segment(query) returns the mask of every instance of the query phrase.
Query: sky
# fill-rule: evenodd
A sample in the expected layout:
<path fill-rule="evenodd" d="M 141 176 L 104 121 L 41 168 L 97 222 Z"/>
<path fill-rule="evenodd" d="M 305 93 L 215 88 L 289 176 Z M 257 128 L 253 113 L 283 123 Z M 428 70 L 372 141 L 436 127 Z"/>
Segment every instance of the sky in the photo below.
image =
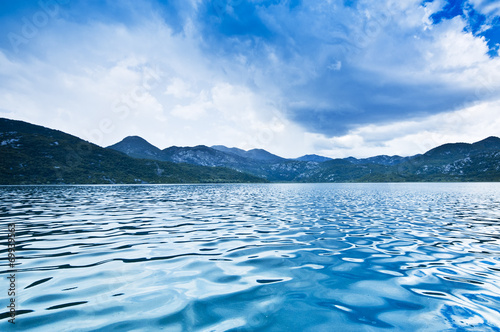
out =
<path fill-rule="evenodd" d="M 366 157 L 383 154 L 408 156 L 420 153 L 447 142 L 474 142 L 490 136 L 500 136 L 500 1 L 494 0 L 309 0 L 141 0 L 50 0 L 32 1 L 2 0 L 0 4 L 0 117 L 21 120 L 66 132 L 102 146 L 108 146 L 132 135 L 139 135 L 161 149 L 171 146 L 222 145 L 246 149 L 261 148 L 291 159 L 308 153 L 332 157 Z"/>

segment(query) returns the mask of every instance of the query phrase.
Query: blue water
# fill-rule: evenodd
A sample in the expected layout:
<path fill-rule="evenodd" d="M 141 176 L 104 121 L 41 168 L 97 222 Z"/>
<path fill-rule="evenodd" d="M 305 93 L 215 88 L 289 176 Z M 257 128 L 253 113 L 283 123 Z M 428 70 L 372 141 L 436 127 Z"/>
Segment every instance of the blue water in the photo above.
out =
<path fill-rule="evenodd" d="M 0 330 L 69 331 L 384 331 L 500 331 L 500 184 L 290 184 L 123 186 L 59 186 L 0 187 L 1 246 Z M 15 329 L 7 321 L 7 244 L 7 223 L 16 223 L 18 311 Z"/>

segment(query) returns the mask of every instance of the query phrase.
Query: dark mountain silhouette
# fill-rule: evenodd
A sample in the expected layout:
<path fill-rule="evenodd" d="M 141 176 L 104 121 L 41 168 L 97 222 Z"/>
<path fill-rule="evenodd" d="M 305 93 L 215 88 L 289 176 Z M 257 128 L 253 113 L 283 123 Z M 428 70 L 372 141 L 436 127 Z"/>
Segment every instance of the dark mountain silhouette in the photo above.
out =
<path fill-rule="evenodd" d="M 214 168 L 187 164 L 179 164 L 148 159 L 139 159 L 130 157 L 125 154 L 109 149 L 103 148 L 71 135 L 58 131 L 24 122 L 0 118 L 0 184 L 91 184 L 114 183 L 186 183 L 237 182 L 261 182 L 265 180 L 254 176 L 226 168 L 218 167 Z M 136 137 L 129 141 L 131 149 L 129 153 L 136 153 L 135 146 L 147 146 L 142 139 Z M 155 149 L 149 147 L 152 152 L 154 157 Z"/>
<path fill-rule="evenodd" d="M 139 136 L 130 136 L 106 149 L 63 132 L 19 121 L 0 118 L 0 184 L 107 183 L 188 183 L 211 182 L 257 182 L 266 180 L 284 182 L 377 182 L 434 181 L 500 181 L 500 137 L 490 137 L 475 143 L 451 143 L 438 146 L 421 155 L 406 157 L 384 155 L 360 159 L 354 158 L 332 159 L 315 155 L 307 155 L 297 159 L 286 159 L 272 154 L 262 149 L 246 150 L 221 146 L 170 147 L 162 151 Z"/>
<path fill-rule="evenodd" d="M 241 149 L 222 146 L 173 147 L 163 150 L 160 160 L 166 160 L 179 163 L 184 162 L 198 165 L 223 166 L 263 177 L 271 181 L 314 182 L 361 182 L 400 181 L 496 181 L 500 180 L 499 167 L 500 138 L 490 137 L 481 141 L 471 144 L 463 143 L 453 143 L 441 145 L 421 155 L 407 157 L 382 155 L 366 158 L 355 158 L 333 159 L 316 155 L 307 155 L 294 159 L 285 159 L 260 149 L 246 151 Z M 120 149 L 124 152 L 128 149 L 134 152 L 125 144 L 121 144 Z M 144 152 L 141 158 L 148 158 Z"/>
<path fill-rule="evenodd" d="M 324 162 L 330 160 L 332 160 L 332 158 L 320 156 L 315 154 L 307 154 L 309 155 L 305 155 L 295 159 L 301 161 L 320 162 Z"/>

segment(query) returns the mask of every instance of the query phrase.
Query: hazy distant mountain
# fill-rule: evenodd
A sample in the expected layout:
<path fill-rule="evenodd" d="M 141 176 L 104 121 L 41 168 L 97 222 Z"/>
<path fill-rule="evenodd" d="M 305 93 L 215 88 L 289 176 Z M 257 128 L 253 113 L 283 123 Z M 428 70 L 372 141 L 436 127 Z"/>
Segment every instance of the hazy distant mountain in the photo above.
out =
<path fill-rule="evenodd" d="M 210 148 L 218 150 L 222 152 L 235 154 L 242 157 L 251 159 L 255 160 L 271 162 L 284 161 L 285 158 L 280 157 L 262 149 L 254 149 L 246 151 L 238 148 L 229 148 L 222 145 L 215 145 Z"/>
<path fill-rule="evenodd" d="M 289 160 L 259 149 L 247 151 L 235 148 L 198 146 L 192 147 L 172 147 L 161 150 L 139 137 L 131 136 L 105 149 L 62 132 L 23 122 L 0 118 L 0 184 L 88 183 L 122 183 L 253 182 L 266 180 L 285 182 L 367 182 L 430 181 L 500 181 L 500 138 L 491 137 L 472 144 L 462 143 L 444 144 L 423 154 L 410 157 L 390 156 L 378 156 L 362 159 L 351 158 L 323 160 L 321 156 L 310 155 L 299 158 L 304 160 Z"/>
<path fill-rule="evenodd" d="M 130 139 L 131 138 L 127 138 L 107 148 L 122 152 L 132 157 L 191 164 L 207 166 L 218 166 L 225 167 L 259 176 L 271 181 L 294 181 L 296 177 L 305 172 L 317 167 L 317 163 L 313 163 L 294 160 L 289 160 L 275 155 L 261 149 L 255 149 L 247 151 L 236 148 L 228 148 L 224 146 L 219 146 L 209 147 L 202 145 L 191 147 L 179 147 L 175 146 L 167 148 L 163 150 L 159 150 L 152 146 L 144 140 L 139 138 Z M 147 152 L 140 153 L 143 149 Z"/>
<path fill-rule="evenodd" d="M 225 153 L 220 151 L 203 145 L 192 147 L 175 147 L 177 146 L 170 147 L 162 151 L 162 157 L 166 160 L 178 163 L 187 163 L 208 166 L 232 166 L 249 163 L 250 161 L 245 158 L 229 153 Z"/>
<path fill-rule="evenodd" d="M 316 162 L 321 163 L 319 162 L 324 162 L 330 160 L 332 160 L 332 158 L 325 157 L 314 154 L 308 154 L 295 159 L 296 160 L 303 161 Z"/>
<path fill-rule="evenodd" d="M 365 178 L 371 174 L 377 174 L 386 175 L 391 173 L 390 166 L 369 163 L 365 164 L 356 164 L 347 159 L 334 159 L 318 164 L 318 167 L 305 173 L 300 175 L 297 180 L 303 182 L 360 182 L 371 181 Z M 389 181 L 395 181 L 394 180 L 387 180 Z"/>
<path fill-rule="evenodd" d="M 373 157 L 357 159 L 358 158 L 350 157 L 349 157 L 345 159 L 351 162 L 351 163 L 358 164 L 369 164 L 390 165 L 397 165 L 414 157 L 416 156 L 407 157 L 403 157 L 395 155 L 393 156 L 383 155 L 379 155 Z"/>
<path fill-rule="evenodd" d="M 264 150 L 256 149 L 247 151 L 241 150 L 243 152 L 237 154 L 230 152 L 222 148 L 218 149 L 201 145 L 193 147 L 171 147 L 164 150 L 162 155 L 167 161 L 189 163 L 198 165 L 215 166 L 222 166 L 249 173 L 266 179 L 272 181 L 293 181 L 295 177 L 307 170 L 311 166 L 310 163 L 293 161 L 276 156 Z"/>
<path fill-rule="evenodd" d="M 178 147 L 174 146 L 161 150 L 140 137 L 136 136 L 130 136 L 117 143 L 108 147 L 110 149 L 122 152 L 131 157 L 145 159 L 149 159 L 163 161 L 168 161 L 176 163 L 185 163 L 204 166 L 222 166 L 248 162 L 247 160 L 233 154 L 229 154 L 201 145 L 194 147 Z"/>
<path fill-rule="evenodd" d="M 256 161 L 263 162 L 271 162 L 284 161 L 287 160 L 261 149 L 255 149 L 247 151 L 236 148 L 227 148 L 223 146 L 217 146 L 209 147 L 202 145 L 191 147 L 180 147 L 174 146 L 161 150 L 140 137 L 136 136 L 130 136 L 117 143 L 108 147 L 110 149 L 122 152 L 131 157 L 145 159 L 149 159 L 179 163 L 186 163 L 207 166 L 227 166 L 239 169 L 239 166 L 248 166 Z"/>
<path fill-rule="evenodd" d="M 381 155 L 368 158 L 353 158 L 335 159 L 314 155 L 308 155 L 292 160 L 285 159 L 263 150 L 258 149 L 247 151 L 236 148 L 229 148 L 220 145 L 209 148 L 205 146 L 187 147 L 173 147 L 163 150 L 161 156 L 162 160 L 212 166 L 224 166 L 265 178 L 271 181 L 330 182 L 401 181 L 495 181 L 500 180 L 498 154 L 500 150 L 500 138 L 491 137 L 473 144 L 458 143 L 442 145 L 429 151 L 423 155 L 418 155 L 407 157 Z"/>
<path fill-rule="evenodd" d="M 220 167 L 216 168 L 151 160 L 144 160 L 133 158 L 119 152 L 103 148 L 62 132 L 23 122 L 0 118 L 0 184 L 54 184 L 58 183 L 73 184 L 124 183 L 188 183 L 211 182 L 260 182 L 265 181 L 260 178 L 230 169 Z M 141 139 L 133 138 L 129 143 L 145 144 Z M 132 148 L 131 153 L 137 151 Z"/>
<path fill-rule="evenodd" d="M 214 145 L 210 147 L 219 151 L 227 153 L 231 153 L 235 155 L 237 155 L 241 157 L 246 157 L 245 155 L 247 151 L 245 150 L 233 147 L 234 148 L 229 148 L 225 146 L 221 145 Z"/>
<path fill-rule="evenodd" d="M 355 164 L 369 164 L 392 165 L 396 165 L 413 157 L 392 156 L 382 155 L 372 157 L 359 159 L 352 157 L 345 158 L 343 159 Z M 325 157 L 313 154 L 309 154 L 295 159 L 301 161 L 309 161 L 321 163 L 322 162 L 333 160 L 332 158 Z"/>
<path fill-rule="evenodd" d="M 247 158 L 264 161 L 273 162 L 282 161 L 286 160 L 286 159 L 273 154 L 265 150 L 261 149 L 251 149 L 253 150 L 248 150 L 246 153 Z"/>

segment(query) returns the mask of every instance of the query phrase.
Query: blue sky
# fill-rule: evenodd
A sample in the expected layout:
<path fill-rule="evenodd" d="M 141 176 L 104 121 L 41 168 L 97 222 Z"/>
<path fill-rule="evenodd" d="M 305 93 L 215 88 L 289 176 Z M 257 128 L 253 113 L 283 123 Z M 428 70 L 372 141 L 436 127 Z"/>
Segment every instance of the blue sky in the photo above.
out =
<path fill-rule="evenodd" d="M 413 155 L 443 143 L 458 141 L 472 142 L 490 135 L 500 136 L 500 56 L 500 2 L 491 0 L 431 1 L 362 0 L 274 1 L 255 0 L 111 1 L 44 0 L 40 1 L 0 1 L 0 116 L 28 121 L 68 132 L 103 146 L 113 144 L 128 135 L 140 135 L 158 147 L 224 144 L 246 149 L 263 148 L 286 157 L 315 153 L 332 157 L 361 157 L 383 154 Z"/>

